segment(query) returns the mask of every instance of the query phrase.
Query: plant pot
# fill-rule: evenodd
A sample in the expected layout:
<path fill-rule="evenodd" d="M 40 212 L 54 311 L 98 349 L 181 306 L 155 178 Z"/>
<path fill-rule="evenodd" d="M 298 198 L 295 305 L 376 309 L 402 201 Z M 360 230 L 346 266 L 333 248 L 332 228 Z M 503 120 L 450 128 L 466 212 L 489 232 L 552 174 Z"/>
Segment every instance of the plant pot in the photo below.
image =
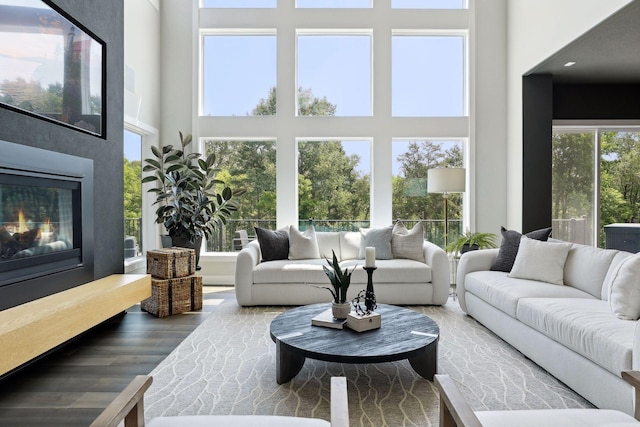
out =
<path fill-rule="evenodd" d="M 167 235 L 161 235 L 161 240 L 162 248 L 171 248 L 173 245 L 171 236 Z"/>
<path fill-rule="evenodd" d="M 339 320 L 341 320 L 346 319 L 351 310 L 351 306 L 350 302 L 341 303 L 337 303 L 333 302 L 332 305 L 332 311 L 333 317 Z"/>
<path fill-rule="evenodd" d="M 171 238 L 172 242 L 172 246 L 194 249 L 195 251 L 196 267 L 197 272 L 202 268 L 199 265 L 200 254 L 200 250 L 202 243 L 202 237 L 197 238 L 194 243 L 191 243 L 188 237 L 182 236 L 172 236 Z"/>

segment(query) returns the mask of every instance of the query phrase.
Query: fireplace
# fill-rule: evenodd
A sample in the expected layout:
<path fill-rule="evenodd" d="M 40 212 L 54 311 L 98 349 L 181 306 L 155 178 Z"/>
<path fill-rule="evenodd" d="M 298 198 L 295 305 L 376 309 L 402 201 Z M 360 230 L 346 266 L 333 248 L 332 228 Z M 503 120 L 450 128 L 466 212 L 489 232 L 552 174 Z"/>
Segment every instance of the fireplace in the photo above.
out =
<path fill-rule="evenodd" d="M 93 280 L 93 160 L 0 141 L 0 234 L 0 309 L 4 309 L 70 288 Z"/>

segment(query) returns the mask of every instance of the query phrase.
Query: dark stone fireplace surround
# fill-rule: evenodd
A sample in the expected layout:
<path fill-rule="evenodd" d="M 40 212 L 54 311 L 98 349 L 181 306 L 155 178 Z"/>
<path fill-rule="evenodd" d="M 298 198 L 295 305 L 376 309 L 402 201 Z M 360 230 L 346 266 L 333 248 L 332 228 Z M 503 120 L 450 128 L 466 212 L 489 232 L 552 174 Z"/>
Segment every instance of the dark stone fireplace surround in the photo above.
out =
<path fill-rule="evenodd" d="M 41 293 L 48 294 L 59 292 L 109 275 L 123 272 L 124 233 L 123 220 L 123 126 L 124 48 L 124 11 L 123 0 L 52 0 L 53 3 L 104 41 L 106 46 L 106 90 L 104 94 L 106 101 L 105 111 L 106 119 L 105 137 L 101 138 L 0 107 L 0 140 L 12 143 L 93 160 L 93 189 L 94 195 L 93 208 L 94 216 L 92 229 L 82 231 L 92 237 L 95 255 L 92 267 L 47 275 L 41 283 Z M 21 296 L 17 295 L 16 304 L 22 304 L 34 298 L 28 291 Z M 2 286 L 0 290 L 0 303 L 11 295 L 2 293 L 13 286 Z M 5 158 L 5 153 L 0 152 L 0 159 Z M 0 304 L 0 309 L 7 308 Z"/>

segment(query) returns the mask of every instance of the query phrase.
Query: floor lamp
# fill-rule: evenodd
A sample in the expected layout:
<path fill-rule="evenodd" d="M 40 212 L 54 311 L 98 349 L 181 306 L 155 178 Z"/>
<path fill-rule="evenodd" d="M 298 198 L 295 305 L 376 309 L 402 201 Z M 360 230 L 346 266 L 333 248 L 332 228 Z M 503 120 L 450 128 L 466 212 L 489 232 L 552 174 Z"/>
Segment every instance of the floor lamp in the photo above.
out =
<path fill-rule="evenodd" d="M 465 191 L 465 168 L 433 168 L 428 169 L 427 186 L 427 191 L 430 193 L 443 193 L 444 201 L 445 230 L 444 239 L 445 252 L 448 244 L 449 225 L 448 227 L 448 197 L 449 193 L 460 193 Z"/>

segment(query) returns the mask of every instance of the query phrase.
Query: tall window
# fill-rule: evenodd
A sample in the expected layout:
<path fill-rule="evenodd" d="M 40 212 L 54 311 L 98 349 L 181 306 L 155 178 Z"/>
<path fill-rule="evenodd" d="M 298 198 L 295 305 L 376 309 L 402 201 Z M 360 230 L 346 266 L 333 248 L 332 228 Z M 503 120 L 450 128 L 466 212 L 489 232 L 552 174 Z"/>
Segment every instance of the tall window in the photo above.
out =
<path fill-rule="evenodd" d="M 299 97 L 298 115 L 303 116 L 331 115 L 340 116 L 368 116 L 372 115 L 371 96 L 371 37 L 367 35 L 299 35 L 297 40 L 298 46 L 298 75 Z M 304 98 L 308 96 L 309 92 L 320 98 L 330 101 L 334 106 L 333 111 L 327 112 L 304 108 Z"/>
<path fill-rule="evenodd" d="M 352 141 L 298 141 L 298 202 L 300 223 L 313 218 L 317 229 L 343 230 L 369 226 L 370 198 L 370 141 Z"/>
<path fill-rule="evenodd" d="M 624 130 L 600 128 L 554 128 L 552 147 L 552 214 L 553 236 L 560 239 L 584 244 L 605 247 L 604 226 L 613 223 L 624 223 L 639 222 L 640 215 L 640 131 L 629 129 Z"/>
<path fill-rule="evenodd" d="M 444 167 L 463 167 L 463 142 L 458 140 L 445 141 L 441 140 L 393 140 L 392 166 L 393 174 L 392 178 L 393 194 L 393 218 L 411 222 L 425 221 L 427 239 L 440 245 L 444 245 L 444 200 L 441 194 L 435 194 L 427 193 L 427 172 L 429 168 Z M 462 194 L 454 193 L 449 195 L 448 211 L 450 239 L 455 239 L 462 230 Z"/>
<path fill-rule="evenodd" d="M 247 188 L 267 181 L 272 189 L 244 197 L 248 206 L 270 206 L 271 210 L 251 213 L 244 209 L 229 222 L 253 230 L 248 221 L 269 220 L 267 227 L 274 229 L 297 224 L 302 228 L 313 218 L 317 227 L 350 230 L 365 226 L 380 227 L 390 225 L 398 217 L 412 221 L 429 220 L 435 224 L 432 238 L 436 241 L 444 214 L 441 196 L 412 196 L 410 188 L 397 189 L 400 182 L 408 188 L 427 176 L 401 172 L 398 165 L 391 166 L 390 156 L 409 152 L 409 144 L 435 144 L 442 154 L 437 164 L 459 165 L 446 157 L 450 150 L 461 152 L 470 137 L 468 74 L 467 48 L 473 9 L 467 10 L 467 0 L 237 0 L 204 0 L 197 20 L 200 30 L 197 37 L 202 50 L 196 67 L 200 72 L 200 104 L 193 103 L 201 112 L 192 129 L 194 140 L 228 142 L 231 147 L 245 141 L 271 142 L 268 173 L 259 168 L 255 180 L 242 181 L 252 166 L 234 166 L 235 158 L 223 161 L 221 177 L 228 171 L 228 182 Z M 469 193 L 451 197 L 451 230 L 456 230 L 455 222 L 462 223 L 462 199 Z M 433 199 L 433 207 L 429 209 L 427 201 Z"/>
<path fill-rule="evenodd" d="M 255 109 L 262 99 L 268 98 L 270 93 L 276 86 L 276 35 L 204 35 L 203 46 L 203 87 L 202 114 L 206 116 L 242 116 L 258 114 Z M 275 104 L 272 112 L 275 114 Z"/>
<path fill-rule="evenodd" d="M 405 35 L 393 35 L 392 88 L 392 116 L 465 116 L 464 36 L 415 36 Z"/>
<path fill-rule="evenodd" d="M 246 193 L 242 197 L 238 198 L 239 208 L 229 219 L 226 225 L 218 227 L 216 235 L 212 236 L 207 243 L 207 250 L 216 252 L 236 250 L 242 248 L 237 245 L 238 230 L 245 230 L 250 237 L 254 234 L 254 227 L 275 228 L 276 206 L 276 143 L 272 140 L 206 140 L 204 144 L 206 157 L 213 152 L 216 156 L 217 167 L 219 171 L 217 177 L 233 189 L 245 189 Z"/>
<path fill-rule="evenodd" d="M 124 214 L 125 236 L 125 258 L 130 258 L 139 255 L 142 251 L 142 205 L 141 182 L 142 171 L 141 160 L 141 152 L 142 136 L 124 129 Z"/>

